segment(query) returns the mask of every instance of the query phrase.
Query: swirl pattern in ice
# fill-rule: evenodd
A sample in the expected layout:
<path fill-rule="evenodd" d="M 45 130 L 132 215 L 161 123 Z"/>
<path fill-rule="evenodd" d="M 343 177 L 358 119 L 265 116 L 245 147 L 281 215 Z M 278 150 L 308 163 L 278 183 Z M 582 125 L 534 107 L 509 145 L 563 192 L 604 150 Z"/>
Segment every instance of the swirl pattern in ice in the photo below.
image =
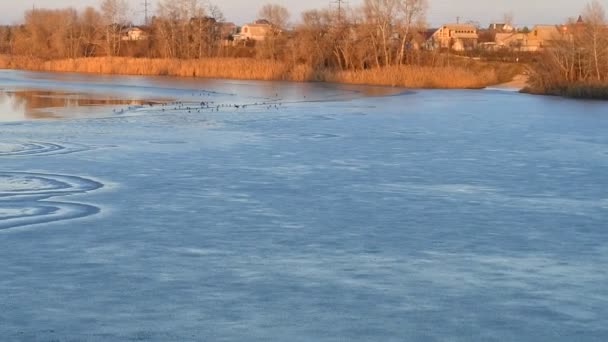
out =
<path fill-rule="evenodd" d="M 0 172 L 0 230 L 3 230 L 37 224 L 47 223 L 81 218 L 99 213 L 100 209 L 92 205 L 81 203 L 49 201 L 50 198 L 86 193 L 103 187 L 102 183 L 81 177 L 64 175 L 14 172 Z"/>
<path fill-rule="evenodd" d="M 61 144 L 44 142 L 28 142 L 24 143 L 18 142 L 10 143 L 4 142 L 0 142 L 0 157 L 12 157 L 38 155 L 53 155 L 74 153 L 86 150 L 85 146 Z"/>

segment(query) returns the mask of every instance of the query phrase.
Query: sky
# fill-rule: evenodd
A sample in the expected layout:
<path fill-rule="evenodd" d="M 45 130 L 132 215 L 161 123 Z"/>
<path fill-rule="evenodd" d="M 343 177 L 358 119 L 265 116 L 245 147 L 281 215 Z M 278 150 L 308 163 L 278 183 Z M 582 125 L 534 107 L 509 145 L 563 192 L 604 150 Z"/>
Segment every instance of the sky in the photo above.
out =
<path fill-rule="evenodd" d="M 491 22 L 500 21 L 506 13 L 513 13 L 515 24 L 519 26 L 530 26 L 536 24 L 543 24 L 562 23 L 568 18 L 578 16 L 587 1 L 581 0 L 429 0 L 430 4 L 428 15 L 428 20 L 432 27 L 456 21 L 456 17 L 460 17 L 462 22 L 475 21 L 485 26 Z M 277 3 L 286 6 L 292 14 L 292 21 L 297 21 L 301 12 L 308 9 L 329 7 L 332 0 L 210 0 L 222 9 L 227 20 L 240 24 L 248 22 L 255 18 L 258 8 L 269 2 Z M 80 8 L 90 5 L 96 6 L 101 0 L 0 0 L 0 23 L 5 24 L 17 23 L 21 20 L 24 11 L 35 6 L 41 8 L 58 8 L 70 6 Z M 139 20 L 143 17 L 143 0 L 127 0 L 132 8 L 133 16 Z M 349 6 L 353 7 L 359 5 L 363 0 L 349 0 Z M 599 0 L 604 7 L 608 10 L 608 0 Z M 148 0 L 155 9 L 154 4 L 159 0 Z"/>

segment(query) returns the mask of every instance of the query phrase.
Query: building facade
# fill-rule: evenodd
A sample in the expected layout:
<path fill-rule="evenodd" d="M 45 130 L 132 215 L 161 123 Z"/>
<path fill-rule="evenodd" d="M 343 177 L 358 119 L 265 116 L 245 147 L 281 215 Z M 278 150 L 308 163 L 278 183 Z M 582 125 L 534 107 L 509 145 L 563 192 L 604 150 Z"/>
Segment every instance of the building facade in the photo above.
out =
<path fill-rule="evenodd" d="M 247 24 L 242 27 L 239 34 L 235 35 L 235 40 L 248 41 L 248 40 L 255 41 L 262 41 L 266 39 L 273 31 L 273 27 L 268 21 L 264 20 L 258 20 L 253 23 Z"/>
<path fill-rule="evenodd" d="M 477 29 L 474 25 L 468 24 L 447 24 L 436 30 L 431 39 L 431 47 L 438 49 L 448 49 L 456 51 L 462 51 L 471 50 L 477 48 L 479 37 Z"/>

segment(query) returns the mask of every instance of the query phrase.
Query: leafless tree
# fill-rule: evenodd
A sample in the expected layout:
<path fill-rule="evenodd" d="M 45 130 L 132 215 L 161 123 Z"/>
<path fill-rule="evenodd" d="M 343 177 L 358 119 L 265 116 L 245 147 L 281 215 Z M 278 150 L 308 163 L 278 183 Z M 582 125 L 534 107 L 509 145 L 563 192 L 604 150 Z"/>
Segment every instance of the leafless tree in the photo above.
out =
<path fill-rule="evenodd" d="M 428 0 L 399 0 L 398 8 L 401 18 L 400 17 L 401 35 L 401 44 L 398 59 L 399 64 L 403 64 L 406 46 L 410 37 L 411 31 L 413 27 L 423 28 L 425 24 L 425 16 L 428 5 Z"/>
<path fill-rule="evenodd" d="M 266 20 L 281 30 L 287 28 L 289 22 L 290 14 L 286 7 L 276 4 L 266 4 L 259 10 L 258 15 L 258 19 Z"/>
<path fill-rule="evenodd" d="M 82 35 L 83 53 L 83 57 L 91 57 L 96 55 L 103 30 L 102 26 L 103 20 L 101 14 L 94 7 L 88 7 L 81 13 L 80 22 Z"/>
<path fill-rule="evenodd" d="M 102 22 L 101 22 L 105 29 L 105 48 L 107 56 L 117 56 L 120 52 L 122 38 L 121 34 L 128 21 L 128 12 L 129 8 L 127 2 L 124 0 L 103 0 L 100 5 Z"/>
<path fill-rule="evenodd" d="M 596 0 L 595 0 L 587 4 L 583 13 L 584 23 L 585 23 L 584 38 L 586 47 L 590 52 L 595 76 L 597 81 L 602 81 L 602 64 L 605 63 L 604 59 L 607 53 L 607 43 L 606 14 L 601 4 Z"/>
<path fill-rule="evenodd" d="M 377 66 L 386 65 L 390 65 L 392 60 L 391 46 L 390 41 L 393 37 L 394 30 L 397 20 L 397 15 L 399 4 L 399 0 L 365 0 L 362 8 L 368 29 L 367 32 L 376 55 L 375 57 Z"/>
<path fill-rule="evenodd" d="M 576 92 L 589 91 L 595 96 L 592 89 L 598 85 L 606 84 L 608 80 L 608 29 L 606 22 L 604 9 L 598 1 L 593 1 L 586 6 L 582 16 L 582 22 L 572 20 L 559 39 L 555 39 L 550 46 L 546 48 L 541 57 L 533 67 L 531 81 L 532 89 L 539 92 L 561 94 L 576 88 Z"/>

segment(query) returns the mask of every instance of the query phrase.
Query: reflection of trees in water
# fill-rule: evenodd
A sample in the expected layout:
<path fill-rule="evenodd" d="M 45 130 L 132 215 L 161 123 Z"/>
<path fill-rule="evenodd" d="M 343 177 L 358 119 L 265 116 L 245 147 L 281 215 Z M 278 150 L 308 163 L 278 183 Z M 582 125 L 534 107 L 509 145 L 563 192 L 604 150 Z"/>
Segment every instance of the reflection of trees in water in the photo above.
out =
<path fill-rule="evenodd" d="M 21 91 L 15 91 L 0 93 L 0 102 L 8 103 L 15 112 L 22 112 L 26 118 L 34 119 L 47 118 L 57 118 L 57 115 L 43 109 L 56 108 L 90 107 L 101 106 L 124 105 L 142 105 L 148 102 L 143 100 L 122 99 L 79 93 L 74 93 L 34 90 L 25 90 Z"/>

